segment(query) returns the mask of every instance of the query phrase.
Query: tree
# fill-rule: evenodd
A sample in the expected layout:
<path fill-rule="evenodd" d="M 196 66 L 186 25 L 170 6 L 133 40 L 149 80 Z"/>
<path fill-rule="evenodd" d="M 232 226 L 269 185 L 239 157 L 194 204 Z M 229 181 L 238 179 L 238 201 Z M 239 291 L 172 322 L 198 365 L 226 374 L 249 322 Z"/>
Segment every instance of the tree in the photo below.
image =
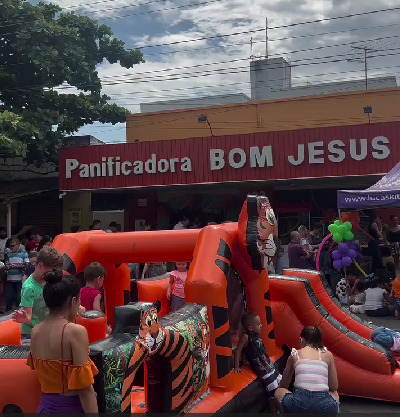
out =
<path fill-rule="evenodd" d="M 0 154 L 10 152 L 16 155 L 25 155 L 27 163 L 41 164 L 45 162 L 56 163 L 58 158 L 57 151 L 67 136 L 72 134 L 83 126 L 94 122 L 113 123 L 124 122 L 128 110 L 108 102 L 111 98 L 101 93 L 101 81 L 96 70 L 97 65 L 106 60 L 112 64 L 118 63 L 127 69 L 144 61 L 140 50 L 126 50 L 124 42 L 114 37 L 110 28 L 84 16 L 76 15 L 72 12 L 65 13 L 57 5 L 40 3 L 36 7 L 23 0 L 3 0 L 0 9 L 0 110 Z"/>

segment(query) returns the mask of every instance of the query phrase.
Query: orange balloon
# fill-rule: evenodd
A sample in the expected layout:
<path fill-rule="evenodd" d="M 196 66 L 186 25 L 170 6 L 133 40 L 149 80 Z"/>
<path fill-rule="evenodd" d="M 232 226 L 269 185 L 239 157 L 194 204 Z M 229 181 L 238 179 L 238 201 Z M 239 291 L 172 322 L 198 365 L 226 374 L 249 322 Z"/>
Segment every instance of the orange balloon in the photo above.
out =
<path fill-rule="evenodd" d="M 345 212 L 341 213 L 341 220 L 343 223 L 347 221 L 351 222 L 352 224 L 359 225 L 360 221 L 360 219 L 358 213 L 359 212 Z"/>

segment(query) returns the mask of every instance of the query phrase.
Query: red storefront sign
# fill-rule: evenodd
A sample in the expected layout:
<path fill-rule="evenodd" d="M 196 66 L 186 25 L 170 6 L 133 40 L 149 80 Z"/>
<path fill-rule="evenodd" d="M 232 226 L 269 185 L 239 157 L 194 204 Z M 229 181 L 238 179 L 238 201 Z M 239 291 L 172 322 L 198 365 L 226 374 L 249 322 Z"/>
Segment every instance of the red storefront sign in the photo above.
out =
<path fill-rule="evenodd" d="M 92 146 L 83 148 L 70 148 L 60 150 L 60 191 L 77 190 L 106 189 L 167 185 L 259 180 L 267 180 L 381 174 L 388 172 L 400 159 L 400 122 L 367 125 L 319 128 L 294 131 L 272 132 L 232 136 L 213 137 L 182 140 Z"/>

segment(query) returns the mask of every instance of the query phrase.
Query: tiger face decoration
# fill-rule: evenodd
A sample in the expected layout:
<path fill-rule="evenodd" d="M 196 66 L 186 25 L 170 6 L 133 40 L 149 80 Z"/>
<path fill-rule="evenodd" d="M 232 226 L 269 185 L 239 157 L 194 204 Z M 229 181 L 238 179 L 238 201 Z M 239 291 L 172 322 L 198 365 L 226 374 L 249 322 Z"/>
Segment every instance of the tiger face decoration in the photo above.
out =
<path fill-rule="evenodd" d="M 257 228 L 257 245 L 258 251 L 262 258 L 264 268 L 267 268 L 273 261 L 275 257 L 277 249 L 273 236 L 277 236 L 277 222 L 273 211 L 270 205 L 268 198 L 260 195 L 257 199 L 257 211 L 258 215 Z"/>
<path fill-rule="evenodd" d="M 204 362 L 206 378 L 210 377 L 210 364 L 209 360 L 210 340 L 210 334 L 209 327 L 208 323 L 198 323 L 201 333 L 201 354 Z"/>
<path fill-rule="evenodd" d="M 148 349 L 148 353 L 151 355 L 157 352 L 163 341 L 165 336 L 164 330 L 160 325 L 158 319 L 158 312 L 156 306 L 152 306 L 149 310 L 144 310 L 141 314 L 141 318 L 139 328 L 139 338 L 142 344 Z"/>
<path fill-rule="evenodd" d="M 248 195 L 240 214 L 238 224 L 238 233 L 239 243 L 248 255 L 248 260 L 251 264 L 253 270 L 261 271 L 268 268 L 275 259 L 277 249 L 274 238 L 278 236 L 277 222 L 269 201 L 266 196 L 262 196 Z"/>

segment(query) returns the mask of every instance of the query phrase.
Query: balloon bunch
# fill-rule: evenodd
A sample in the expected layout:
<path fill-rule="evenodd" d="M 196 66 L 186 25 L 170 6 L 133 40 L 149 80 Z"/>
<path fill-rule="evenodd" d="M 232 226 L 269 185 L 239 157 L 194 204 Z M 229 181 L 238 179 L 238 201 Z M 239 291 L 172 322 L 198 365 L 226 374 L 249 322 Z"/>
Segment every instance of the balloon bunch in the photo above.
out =
<path fill-rule="evenodd" d="M 362 256 L 360 247 L 356 243 L 350 242 L 342 243 L 338 246 L 338 249 L 332 252 L 333 266 L 336 270 L 340 270 L 344 267 L 349 267 L 353 261 L 358 261 L 362 260 Z"/>
<path fill-rule="evenodd" d="M 344 241 L 351 241 L 354 239 L 354 235 L 352 231 L 352 227 L 353 227 L 352 223 L 348 222 L 342 223 L 340 220 L 336 220 L 333 224 L 329 225 L 328 230 L 333 234 L 332 238 L 334 242 L 339 243 L 343 242 Z"/>

